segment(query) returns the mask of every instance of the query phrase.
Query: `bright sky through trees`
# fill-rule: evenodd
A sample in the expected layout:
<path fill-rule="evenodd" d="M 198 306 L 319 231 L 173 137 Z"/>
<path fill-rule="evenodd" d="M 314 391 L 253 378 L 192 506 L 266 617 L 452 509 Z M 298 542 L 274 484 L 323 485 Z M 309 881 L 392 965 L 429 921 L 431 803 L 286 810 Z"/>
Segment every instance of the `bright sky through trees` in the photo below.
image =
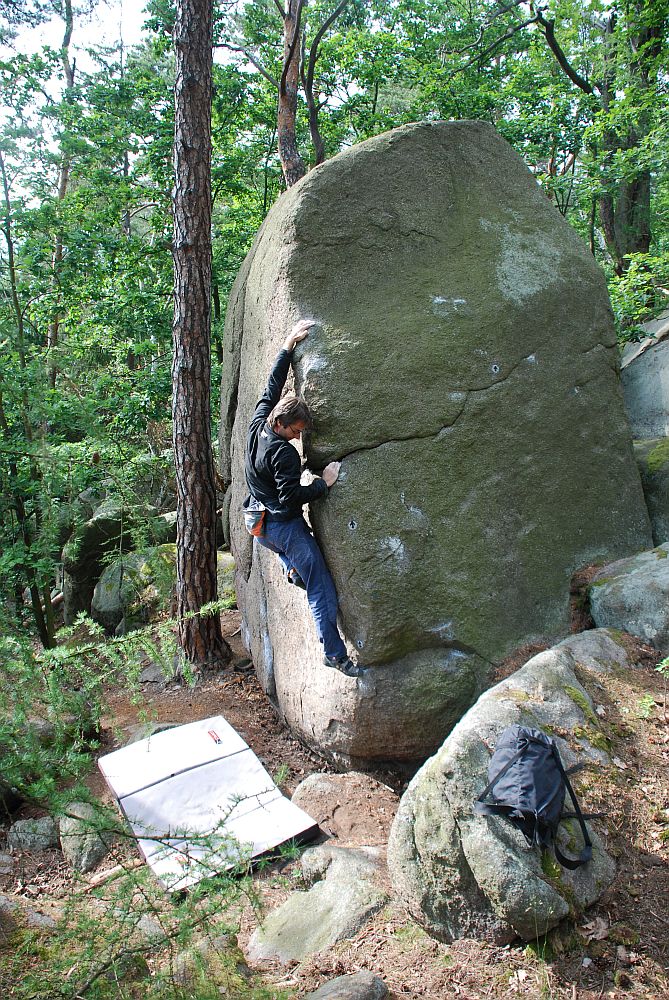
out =
<path fill-rule="evenodd" d="M 99 3 L 90 19 L 77 18 L 72 44 L 73 52 L 79 58 L 85 58 L 83 50 L 93 46 L 111 46 L 117 44 L 120 38 L 127 48 L 140 42 L 142 31 L 142 26 L 146 18 L 143 2 L 136 0 L 108 0 L 108 3 Z M 44 44 L 57 49 L 62 42 L 63 24 L 61 18 L 55 17 L 44 24 L 34 28 L 25 28 L 20 31 L 14 44 L 14 50 L 27 53 L 38 51 Z"/>

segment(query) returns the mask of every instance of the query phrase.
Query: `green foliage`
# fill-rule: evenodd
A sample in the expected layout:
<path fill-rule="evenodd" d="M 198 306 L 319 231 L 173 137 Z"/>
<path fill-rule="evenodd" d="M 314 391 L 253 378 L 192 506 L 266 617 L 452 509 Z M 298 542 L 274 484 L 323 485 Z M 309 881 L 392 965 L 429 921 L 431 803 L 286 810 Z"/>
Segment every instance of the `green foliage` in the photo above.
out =
<path fill-rule="evenodd" d="M 168 622 L 113 640 L 107 640 L 100 626 L 82 614 L 71 628 L 60 630 L 58 647 L 36 653 L 27 637 L 0 637 L 0 655 L 3 665 L 0 675 L 0 745 L 3 751 L 3 781 L 29 800 L 57 807 L 62 798 L 59 790 L 63 780 L 78 781 L 90 768 L 92 750 L 96 749 L 104 688 L 111 683 L 123 684 L 138 695 L 138 680 L 143 659 L 147 657 L 162 666 L 166 676 L 173 676 L 177 650 L 172 632 L 174 623 Z M 70 787 L 66 793 L 68 801 L 76 796 Z"/>
<path fill-rule="evenodd" d="M 649 719 L 654 715 L 655 707 L 655 698 L 650 694 L 645 694 L 637 701 L 636 713 L 639 718 L 644 719 Z"/>
<path fill-rule="evenodd" d="M 223 816 L 220 829 L 205 837 L 195 838 L 206 853 L 229 855 L 232 867 L 222 873 L 217 862 L 188 893 L 165 893 L 146 866 L 138 867 L 129 859 L 127 848 L 136 843 L 119 814 L 91 797 L 83 781 L 93 761 L 105 687 L 124 686 L 139 703 L 139 672 L 147 657 L 161 665 L 167 677 L 173 675 L 178 654 L 173 637 L 174 621 L 109 641 L 91 620 L 82 615 L 72 628 L 60 632 L 58 648 L 37 653 L 28 641 L 0 638 L 3 670 L 0 674 L 0 743 L 3 755 L 3 783 L 56 816 L 67 815 L 71 801 L 88 801 L 95 809 L 88 826 L 115 846 L 115 859 L 120 863 L 96 889 L 82 883 L 67 897 L 58 927 L 45 936 L 17 928 L 11 940 L 0 944 L 0 987 L 4 995 L 19 1000 L 33 1000 L 45 996 L 70 1000 L 84 996 L 96 1000 L 140 996 L 161 1000 L 219 995 L 221 990 L 247 1000 L 267 1000 L 278 995 L 244 974 L 234 939 L 242 903 L 259 908 L 243 847 L 225 833 Z M 295 856 L 295 845 L 287 845 L 286 857 Z M 213 604 L 208 613 L 220 613 L 221 607 Z M 157 830 L 154 838 L 161 844 L 164 834 Z"/>

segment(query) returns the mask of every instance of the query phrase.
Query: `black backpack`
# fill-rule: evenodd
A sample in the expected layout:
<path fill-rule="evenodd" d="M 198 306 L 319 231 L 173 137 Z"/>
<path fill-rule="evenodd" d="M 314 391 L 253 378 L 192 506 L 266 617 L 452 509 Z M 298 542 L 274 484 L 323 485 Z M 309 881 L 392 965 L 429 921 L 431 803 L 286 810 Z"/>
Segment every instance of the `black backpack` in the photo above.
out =
<path fill-rule="evenodd" d="M 565 771 L 555 742 L 539 730 L 513 725 L 504 730 L 499 739 L 488 768 L 489 783 L 474 805 L 477 814 L 504 816 L 523 833 L 529 846 L 552 847 L 559 862 L 565 867 L 574 870 L 592 858 L 592 843 L 580 808 L 567 776 L 587 765 L 581 763 Z M 571 817 L 578 818 L 585 845 L 577 859 L 568 858 L 558 849 L 555 839 L 560 821 Z M 568 791 L 574 806 L 574 812 L 564 814 L 565 791 Z M 483 802 L 491 794 L 492 803 Z"/>

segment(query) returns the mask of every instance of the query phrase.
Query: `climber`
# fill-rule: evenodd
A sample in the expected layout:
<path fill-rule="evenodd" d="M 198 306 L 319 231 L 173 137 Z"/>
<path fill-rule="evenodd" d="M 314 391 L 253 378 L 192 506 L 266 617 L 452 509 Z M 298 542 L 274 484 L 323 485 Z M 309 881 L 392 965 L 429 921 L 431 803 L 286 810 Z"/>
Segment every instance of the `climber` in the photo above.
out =
<path fill-rule="evenodd" d="M 262 396 L 256 406 L 248 431 L 245 459 L 245 476 L 252 499 L 264 508 L 263 531 L 256 536 L 259 543 L 279 555 L 289 582 L 305 590 L 324 654 L 323 663 L 351 677 L 358 677 L 363 669 L 351 660 L 337 627 L 337 597 L 333 581 L 321 551 L 302 515 L 303 505 L 326 495 L 338 478 L 340 462 L 330 462 L 309 486 L 300 484 L 301 469 L 300 454 L 289 442 L 300 440 L 303 432 L 312 429 L 312 419 L 306 403 L 294 395 L 281 396 L 288 374 L 295 345 L 305 339 L 315 321 L 305 318 L 294 325 L 275 361 Z"/>

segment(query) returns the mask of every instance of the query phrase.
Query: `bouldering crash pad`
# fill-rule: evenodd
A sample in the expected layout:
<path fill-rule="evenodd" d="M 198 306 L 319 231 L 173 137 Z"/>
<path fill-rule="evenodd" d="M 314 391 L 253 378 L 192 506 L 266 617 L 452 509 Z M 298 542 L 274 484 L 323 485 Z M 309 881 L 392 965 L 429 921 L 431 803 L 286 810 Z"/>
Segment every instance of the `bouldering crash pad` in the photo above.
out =
<path fill-rule="evenodd" d="M 292 839 L 308 840 L 317 834 L 319 828 L 312 818 L 284 797 L 251 749 L 222 715 L 170 729 L 124 747 L 99 759 L 99 767 L 138 840 L 139 848 L 160 882 L 170 891 L 184 890 L 206 877 L 248 862 Z"/>

